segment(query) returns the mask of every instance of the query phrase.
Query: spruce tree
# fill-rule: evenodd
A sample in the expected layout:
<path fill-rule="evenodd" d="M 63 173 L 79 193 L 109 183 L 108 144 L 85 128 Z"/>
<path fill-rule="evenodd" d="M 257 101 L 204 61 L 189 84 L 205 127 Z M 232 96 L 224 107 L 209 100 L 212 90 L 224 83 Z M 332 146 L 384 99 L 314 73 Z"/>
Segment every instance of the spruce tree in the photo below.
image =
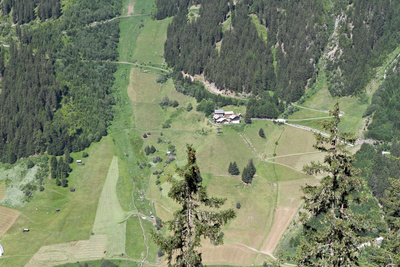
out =
<path fill-rule="evenodd" d="M 201 253 L 196 250 L 200 246 L 201 236 L 210 239 L 212 244 L 217 245 L 223 243 L 221 232 L 221 227 L 236 216 L 234 210 L 230 209 L 222 211 L 215 211 L 225 203 L 226 199 L 220 198 L 212 198 L 207 195 L 206 188 L 201 185 L 202 180 L 199 168 L 196 162 L 195 150 L 190 146 L 187 147 L 188 163 L 182 168 L 178 168 L 177 171 L 181 179 L 168 178 L 172 185 L 168 196 L 180 204 L 182 208 L 175 212 L 173 220 L 168 222 L 168 228 L 172 235 L 166 237 L 160 233 L 152 233 L 155 243 L 166 253 L 169 264 L 173 262 L 173 266 L 200 266 L 202 261 Z M 206 210 L 199 210 L 200 205 L 209 208 Z"/>
<path fill-rule="evenodd" d="M 302 188 L 304 195 L 304 211 L 300 217 L 303 224 L 303 235 L 305 239 L 301 246 L 297 259 L 299 266 L 353 266 L 358 265 L 359 257 L 359 251 L 357 247 L 365 241 L 361 239 L 359 233 L 364 230 L 363 226 L 364 222 L 360 216 L 353 213 L 349 206 L 358 204 L 362 199 L 362 193 L 363 184 L 361 179 L 354 177 L 355 171 L 352 166 L 353 157 L 346 149 L 347 144 L 355 141 L 352 135 L 338 132 L 338 125 L 340 121 L 338 102 L 331 114 L 334 118 L 330 121 L 321 122 L 323 129 L 331 135 L 327 137 L 319 133 L 315 134 L 316 140 L 315 149 L 326 153 L 324 164 L 312 162 L 310 166 L 304 166 L 303 170 L 308 174 L 326 173 L 319 185 L 313 186 L 307 185 Z"/>
<path fill-rule="evenodd" d="M 248 164 L 244 168 L 242 174 L 242 181 L 247 184 L 251 184 L 254 176 L 256 172 L 256 169 L 253 163 L 253 160 L 251 159 L 249 159 Z"/>
<path fill-rule="evenodd" d="M 240 171 L 238 167 L 236 162 L 234 161 L 232 164 L 232 173 L 230 174 L 235 175 L 239 175 L 240 173 Z"/>
<path fill-rule="evenodd" d="M 228 172 L 229 174 L 233 175 L 233 169 L 232 162 L 229 163 Z"/>
<path fill-rule="evenodd" d="M 69 150 L 67 147 L 65 150 L 65 162 L 69 164 L 70 162 L 71 164 L 72 159 L 71 159 Z"/>
<path fill-rule="evenodd" d="M 245 166 L 242 172 L 242 181 L 247 184 L 250 182 L 248 169 L 247 166 Z"/>

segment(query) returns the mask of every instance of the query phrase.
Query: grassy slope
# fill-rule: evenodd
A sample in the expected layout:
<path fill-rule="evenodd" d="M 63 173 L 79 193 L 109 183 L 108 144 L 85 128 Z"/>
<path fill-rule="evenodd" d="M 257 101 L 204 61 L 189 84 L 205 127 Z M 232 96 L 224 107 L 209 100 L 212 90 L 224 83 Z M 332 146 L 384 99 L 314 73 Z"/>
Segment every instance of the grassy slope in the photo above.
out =
<path fill-rule="evenodd" d="M 23 266 L 42 245 L 56 244 L 64 242 L 84 239 L 88 239 L 92 230 L 96 212 L 98 200 L 107 172 L 108 167 L 111 161 L 113 153 L 113 146 L 110 138 L 106 137 L 99 143 L 92 144 L 86 151 L 89 153 L 90 157 L 84 160 L 85 165 L 80 165 L 72 164 L 73 171 L 68 179 L 69 185 L 76 188 L 76 192 L 72 193 L 66 188 L 57 187 L 54 180 L 47 180 L 45 183 L 45 191 L 37 193 L 34 199 L 21 209 L 21 215 L 10 229 L 2 238 L 2 244 L 7 252 L 0 262 L 0 266 Z M 71 153 L 72 158 L 81 158 L 81 153 Z M 22 233 L 22 228 L 28 228 L 32 231 L 28 233 Z M 54 211 L 58 208 L 62 210 L 59 212 Z"/>

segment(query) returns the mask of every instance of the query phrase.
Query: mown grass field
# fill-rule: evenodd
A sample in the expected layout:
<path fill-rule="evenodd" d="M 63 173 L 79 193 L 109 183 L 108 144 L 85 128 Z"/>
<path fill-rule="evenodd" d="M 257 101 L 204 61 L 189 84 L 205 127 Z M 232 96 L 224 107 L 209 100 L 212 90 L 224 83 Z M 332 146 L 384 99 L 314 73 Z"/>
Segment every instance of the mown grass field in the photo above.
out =
<path fill-rule="evenodd" d="M 57 187 L 54 180 L 45 180 L 45 190 L 42 192 L 37 192 L 33 200 L 20 209 L 21 214 L 12 226 L 2 237 L 2 244 L 6 252 L 0 261 L 0 266 L 24 266 L 37 251 L 44 245 L 48 245 L 81 240 L 87 240 L 91 235 L 99 198 L 107 173 L 114 152 L 111 137 L 106 137 L 99 143 L 92 144 L 86 151 L 90 156 L 82 161 L 86 164 L 84 165 L 71 164 L 73 171 L 68 179 L 69 185 L 76 188 L 75 192 L 71 193 L 68 188 Z M 81 158 L 82 153 L 70 153 L 74 159 Z M 31 232 L 25 233 L 21 232 L 25 228 L 29 228 Z M 56 212 L 57 207 L 62 211 Z"/>
<path fill-rule="evenodd" d="M 97 235 L 107 235 L 107 244 L 106 248 L 108 257 L 117 255 L 119 256 L 125 252 L 126 228 L 126 224 L 125 219 L 126 215 L 119 203 L 117 195 L 116 188 L 119 176 L 118 161 L 118 157 L 114 156 L 108 171 L 106 180 L 101 193 L 96 213 L 96 218 L 93 227 L 93 232 Z"/>
<path fill-rule="evenodd" d="M 0 207 L 0 237 L 12 226 L 20 214 L 17 210 L 5 207 Z"/>

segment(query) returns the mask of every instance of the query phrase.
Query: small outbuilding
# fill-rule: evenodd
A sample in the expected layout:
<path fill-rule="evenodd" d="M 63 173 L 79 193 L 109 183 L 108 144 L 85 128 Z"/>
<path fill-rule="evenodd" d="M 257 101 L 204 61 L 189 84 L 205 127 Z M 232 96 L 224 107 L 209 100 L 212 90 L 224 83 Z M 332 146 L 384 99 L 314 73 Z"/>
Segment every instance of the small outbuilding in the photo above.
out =
<path fill-rule="evenodd" d="M 56 209 L 56 212 L 59 212 L 60 210 L 61 209 Z"/>
<path fill-rule="evenodd" d="M 82 160 L 76 160 L 77 165 L 78 164 L 81 164 L 82 162 Z"/>
<path fill-rule="evenodd" d="M 22 232 L 29 232 L 30 230 L 26 228 L 22 230 L 24 231 Z"/>
<path fill-rule="evenodd" d="M 224 110 L 216 110 L 215 109 L 214 114 L 220 116 L 224 116 Z"/>
<path fill-rule="evenodd" d="M 70 187 L 70 192 L 75 192 L 75 188 L 74 187 Z"/>

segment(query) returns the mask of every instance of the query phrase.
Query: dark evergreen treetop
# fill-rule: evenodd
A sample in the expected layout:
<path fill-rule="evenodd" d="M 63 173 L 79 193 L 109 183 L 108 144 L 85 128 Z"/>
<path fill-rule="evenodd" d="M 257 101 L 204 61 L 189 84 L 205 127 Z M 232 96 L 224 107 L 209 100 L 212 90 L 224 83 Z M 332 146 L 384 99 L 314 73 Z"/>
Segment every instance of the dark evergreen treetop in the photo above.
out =
<path fill-rule="evenodd" d="M 346 148 L 347 144 L 354 141 L 354 137 L 350 134 L 338 132 L 338 125 L 340 121 L 338 102 L 331 113 L 335 119 L 322 123 L 323 129 L 329 134 L 329 138 L 317 133 L 315 148 L 326 153 L 324 164 L 312 162 L 310 166 L 305 166 L 303 170 L 308 174 L 326 173 L 319 185 L 313 186 L 308 185 L 303 188 L 305 205 L 301 219 L 304 223 L 303 232 L 305 239 L 298 256 L 298 262 L 300 266 L 316 266 L 320 265 L 333 266 L 353 266 L 358 265 L 359 257 L 359 251 L 358 246 L 366 241 L 360 235 L 365 229 L 367 222 L 359 215 L 354 214 L 349 206 L 359 204 L 362 200 L 363 180 L 355 176 L 356 172 L 352 166 L 353 158 Z"/>
<path fill-rule="evenodd" d="M 153 237 L 157 245 L 166 253 L 169 264 L 173 263 L 174 266 L 200 266 L 202 259 L 201 254 L 197 250 L 200 245 L 201 237 L 210 239 L 211 243 L 215 245 L 222 244 L 221 227 L 236 216 L 234 210 L 230 209 L 222 211 L 215 211 L 219 208 L 226 202 L 226 199 L 209 197 L 206 192 L 206 188 L 201 185 L 202 178 L 196 160 L 195 150 L 191 146 L 187 146 L 187 153 L 188 163 L 182 168 L 177 168 L 179 179 L 170 178 L 169 181 L 173 184 L 168 196 L 181 205 L 180 209 L 174 213 L 174 219 L 168 222 L 168 228 L 172 235 L 166 237 L 160 233 L 152 233 Z M 200 205 L 213 209 L 200 210 Z"/>

